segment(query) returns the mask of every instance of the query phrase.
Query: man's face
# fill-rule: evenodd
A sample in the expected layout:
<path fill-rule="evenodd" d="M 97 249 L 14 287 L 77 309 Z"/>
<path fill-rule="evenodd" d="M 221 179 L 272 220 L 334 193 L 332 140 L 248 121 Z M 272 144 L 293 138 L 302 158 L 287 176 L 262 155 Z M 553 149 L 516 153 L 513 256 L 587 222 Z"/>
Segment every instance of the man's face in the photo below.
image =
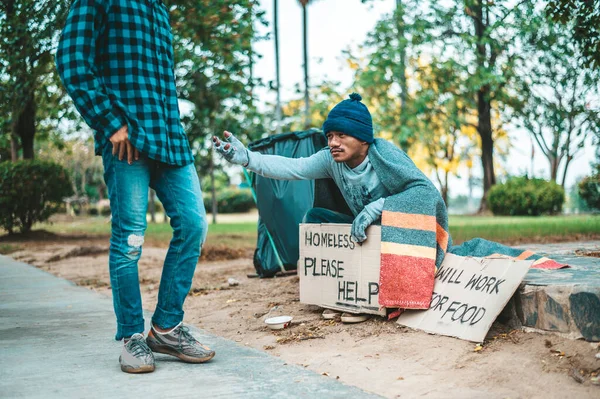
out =
<path fill-rule="evenodd" d="M 368 148 L 367 143 L 359 140 L 352 136 L 341 133 L 343 132 L 329 131 L 326 136 L 328 140 L 328 145 L 334 161 L 339 162 L 356 163 L 352 161 L 360 160 L 362 162 L 366 154 Z"/>

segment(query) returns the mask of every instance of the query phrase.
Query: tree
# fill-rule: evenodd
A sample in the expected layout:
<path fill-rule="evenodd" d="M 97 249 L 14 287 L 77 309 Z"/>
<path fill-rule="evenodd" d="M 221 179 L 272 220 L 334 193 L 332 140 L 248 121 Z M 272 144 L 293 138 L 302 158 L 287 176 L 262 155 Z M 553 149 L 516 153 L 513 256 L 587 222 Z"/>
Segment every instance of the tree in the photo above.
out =
<path fill-rule="evenodd" d="M 0 2 L 0 88 L 0 126 L 3 134 L 10 134 L 12 160 L 17 161 L 19 146 L 22 150 L 22 156 L 26 159 L 34 159 L 34 140 L 39 121 L 36 116 L 39 105 L 38 98 L 48 88 L 42 82 L 50 75 L 55 74 L 52 57 L 53 49 L 68 12 L 69 2 L 62 0 L 17 0 Z"/>
<path fill-rule="evenodd" d="M 463 98 L 464 88 L 459 78 L 452 73 L 454 69 L 451 60 L 444 62 L 434 59 L 428 64 L 424 65 L 417 69 L 415 76 L 418 83 L 418 88 L 413 96 L 413 109 L 416 120 L 416 140 L 410 150 L 421 152 L 414 158 L 423 158 L 428 167 L 432 169 L 444 200 L 448 205 L 449 185 L 449 178 L 451 174 L 457 175 L 459 166 L 469 160 L 472 152 L 470 148 L 477 143 L 476 133 L 472 124 L 476 116 L 466 107 Z"/>
<path fill-rule="evenodd" d="M 280 69 L 279 39 L 278 9 L 278 0 L 273 0 L 273 11 L 274 15 L 273 20 L 274 44 L 275 50 L 275 68 L 276 78 L 275 82 L 276 98 L 276 109 L 275 116 L 276 128 L 275 130 L 277 134 L 281 133 L 282 116 L 281 101 Z"/>
<path fill-rule="evenodd" d="M 325 81 L 311 90 L 310 94 L 312 98 L 309 111 L 313 126 L 322 126 L 330 110 L 338 103 L 348 96 L 340 91 L 339 82 L 329 81 Z M 284 104 L 282 108 L 285 119 L 284 127 L 285 131 L 299 131 L 305 129 L 303 113 L 305 104 L 303 99 L 293 99 Z"/>
<path fill-rule="evenodd" d="M 511 83 L 516 79 L 514 65 L 520 54 L 516 44 L 524 15 L 530 10 L 529 4 L 505 0 L 493 1 L 471 0 L 442 2 L 430 0 L 404 0 L 402 4 L 404 13 L 403 18 L 404 23 L 402 32 L 407 42 L 406 55 L 415 64 L 421 54 L 427 57 L 437 57 L 441 62 L 452 61 L 452 74 L 462 81 L 465 106 L 476 115 L 475 127 L 479 136 L 484 194 L 479 211 L 487 210 L 486 197 L 489 188 L 497 182 L 494 167 L 494 142 L 497 132 L 493 129 L 494 110 L 514 105 L 514 99 L 509 90 Z M 374 49 L 365 68 L 358 68 L 357 81 L 371 93 L 376 107 L 385 115 L 378 117 L 382 129 L 390 129 L 401 146 L 408 147 L 415 139 L 416 129 L 410 117 L 400 122 L 400 89 L 394 84 L 394 67 L 400 63 L 397 49 L 401 47 L 397 23 L 388 14 L 369 35 L 364 47 Z M 364 97 L 369 98 L 369 92 Z"/>
<path fill-rule="evenodd" d="M 78 197 L 86 197 L 96 200 L 104 199 L 107 195 L 106 186 L 103 179 L 103 173 L 102 158 L 94 155 L 94 144 L 92 136 L 88 135 L 87 137 L 78 136 L 63 140 L 64 139 L 50 140 L 46 141 L 40 146 L 39 155 L 39 159 L 43 161 L 52 162 L 56 163 L 68 171 L 73 194 Z"/>
<path fill-rule="evenodd" d="M 310 110 L 309 87 L 309 78 L 308 65 L 309 61 L 308 54 L 308 25 L 307 7 L 310 2 L 315 0 L 298 0 L 302 7 L 303 27 L 303 53 L 304 87 L 304 128 L 306 129 L 311 126 Z"/>
<path fill-rule="evenodd" d="M 583 56 L 584 64 L 588 67 L 600 69 L 600 31 L 598 28 L 600 25 L 600 2 L 597 0 L 550 0 L 546 6 L 546 11 L 553 20 L 567 25 L 572 31 L 572 39 L 578 46 L 579 50 Z"/>
<path fill-rule="evenodd" d="M 600 70 L 587 69 L 584 65 L 582 54 L 574 43 L 569 28 L 552 22 L 546 18 L 540 17 L 535 20 L 527 36 L 529 56 L 524 58 L 520 66 L 521 73 L 529 78 L 520 88 L 519 92 L 523 97 L 523 107 L 517 110 L 521 125 L 530 133 L 549 163 L 551 180 L 557 182 L 561 166 L 562 176 L 560 183 L 564 189 L 567 174 L 571 161 L 575 159 L 590 139 L 597 143 L 600 136 L 600 114 L 588 104 L 600 95 L 599 84 Z"/>
<path fill-rule="evenodd" d="M 211 135 L 220 134 L 224 129 L 245 133 L 238 136 L 243 140 L 256 133 L 260 125 L 260 117 L 253 104 L 252 88 L 256 83 L 252 77 L 251 68 L 255 54 L 252 50 L 252 42 L 257 39 L 256 23 L 264 23 L 263 12 L 258 9 L 258 3 L 254 0 L 245 0 L 234 3 L 224 0 L 171 0 L 166 2 L 169 8 L 174 36 L 175 68 L 180 98 L 187 101 L 192 107 L 190 114 L 182 118 L 195 154 L 199 172 L 202 176 L 208 171 L 213 177 L 215 165 L 210 139 Z M 216 223 L 216 199 L 215 186 L 213 178 L 213 223 Z"/>

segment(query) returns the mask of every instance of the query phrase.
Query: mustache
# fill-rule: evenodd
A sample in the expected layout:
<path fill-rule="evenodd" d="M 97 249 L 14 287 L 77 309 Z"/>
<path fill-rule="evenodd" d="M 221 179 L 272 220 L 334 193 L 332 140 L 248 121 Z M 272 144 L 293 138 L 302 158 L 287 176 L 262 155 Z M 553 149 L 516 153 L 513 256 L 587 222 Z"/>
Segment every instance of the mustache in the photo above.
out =
<path fill-rule="evenodd" d="M 343 152 L 344 150 L 340 148 L 330 148 L 330 153 L 337 152 Z"/>

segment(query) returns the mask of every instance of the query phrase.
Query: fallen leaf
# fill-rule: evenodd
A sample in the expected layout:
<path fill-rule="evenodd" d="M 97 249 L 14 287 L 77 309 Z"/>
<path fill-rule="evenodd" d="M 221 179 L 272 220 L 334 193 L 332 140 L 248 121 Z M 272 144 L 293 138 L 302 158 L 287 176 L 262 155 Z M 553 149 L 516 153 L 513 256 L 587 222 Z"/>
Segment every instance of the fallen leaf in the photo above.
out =
<path fill-rule="evenodd" d="M 320 373 L 325 376 L 329 376 L 330 375 L 326 372 L 322 372 L 324 373 Z"/>
<path fill-rule="evenodd" d="M 553 345 L 551 341 L 547 339 L 545 341 L 545 346 L 548 348 L 552 347 Z"/>
<path fill-rule="evenodd" d="M 480 344 L 479 344 L 474 348 L 474 352 L 477 352 L 482 350 L 483 348 L 484 347 Z"/>
<path fill-rule="evenodd" d="M 404 378 L 402 377 L 398 377 L 397 380 L 404 380 Z"/>

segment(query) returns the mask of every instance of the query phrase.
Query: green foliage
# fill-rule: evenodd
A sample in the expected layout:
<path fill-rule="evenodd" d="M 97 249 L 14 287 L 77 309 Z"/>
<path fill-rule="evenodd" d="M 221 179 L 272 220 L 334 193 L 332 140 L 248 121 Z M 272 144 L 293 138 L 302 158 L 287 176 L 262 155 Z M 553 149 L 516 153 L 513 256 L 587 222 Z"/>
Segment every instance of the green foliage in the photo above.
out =
<path fill-rule="evenodd" d="M 574 25 L 574 30 L 573 40 L 580 48 L 587 65 L 600 70 L 600 31 L 598 28 L 600 25 L 600 6 L 597 0 L 550 0 L 546 6 L 546 11 L 551 18 L 556 21 L 568 25 Z"/>
<path fill-rule="evenodd" d="M 214 180 L 215 190 L 219 191 L 226 188 L 230 185 L 230 181 L 229 177 L 225 171 L 221 169 L 215 170 L 214 175 Z M 210 175 L 206 175 L 201 178 L 201 188 L 204 193 L 210 193 L 212 189 L 212 180 Z"/>
<path fill-rule="evenodd" d="M 513 216 L 537 216 L 545 214 L 555 215 L 561 212 L 563 204 L 565 200 L 565 193 L 563 188 L 554 182 L 549 182 L 543 179 L 536 178 L 530 179 L 526 177 L 515 177 L 509 178 L 504 184 L 496 184 L 489 192 L 488 199 L 488 203 L 492 212 L 496 215 Z"/>
<path fill-rule="evenodd" d="M 217 194 L 217 208 L 219 213 L 240 213 L 247 212 L 256 206 L 250 189 L 233 189 L 230 188 L 221 190 Z M 209 195 L 204 195 L 204 204 L 207 211 L 210 211 L 212 207 L 211 196 Z"/>
<path fill-rule="evenodd" d="M 16 230 L 26 232 L 30 230 L 33 223 L 45 221 L 58 210 L 64 198 L 73 194 L 67 171 L 61 165 L 40 161 L 19 161 L 17 162 L 6 162 L 0 163 L 0 226 L 12 234 Z"/>
<path fill-rule="evenodd" d="M 418 143 L 428 146 L 432 144 L 430 154 L 442 153 L 449 165 L 458 160 L 458 153 L 474 153 L 472 149 L 460 149 L 452 146 L 459 134 L 465 127 L 474 128 L 477 136 L 470 138 L 471 144 L 476 138 L 482 159 L 484 199 L 488 190 L 495 182 L 494 159 L 495 141 L 501 133 L 505 115 L 499 115 L 496 111 L 515 106 L 514 82 L 520 78 L 515 72 L 515 60 L 521 56 L 520 35 L 523 22 L 527 20 L 533 7 L 531 2 L 516 2 L 507 0 L 489 1 L 468 1 L 405 0 L 396 3 L 396 12 L 383 18 L 369 34 L 366 42 L 357 54 L 350 55 L 350 62 L 356 64 L 356 86 L 375 112 L 374 121 L 382 132 L 391 134 L 395 142 L 406 149 Z M 447 173 L 449 168 L 436 164 L 436 168 Z M 402 90 L 404 77 L 409 79 L 406 86 L 409 90 Z"/>
<path fill-rule="evenodd" d="M 64 25 L 70 2 L 62 0 L 15 0 L 0 2 L 0 135 L 13 134 L 23 148 L 23 157 L 33 157 L 33 143 L 37 128 L 43 128 L 42 119 L 56 121 L 60 116 L 64 116 L 66 107 L 57 106 L 64 98 L 57 82 L 57 78 L 52 55 L 60 30 Z M 7 144 L 9 140 L 0 140 L 1 152 L 8 152 Z"/>
<path fill-rule="evenodd" d="M 259 3 L 253 0 L 245 0 L 234 2 L 223 0 L 167 0 L 174 37 L 175 71 L 179 89 L 179 97 L 193 104 L 192 115 L 184 117 L 183 121 L 193 148 L 203 155 L 209 155 L 206 150 L 210 146 L 209 139 L 213 134 L 219 134 L 226 129 L 237 133 L 238 138 L 244 139 L 246 134 L 251 134 L 256 126 L 260 126 L 260 117 L 254 106 L 253 89 L 258 82 L 254 79 L 252 72 L 253 63 L 257 56 L 252 49 L 252 42 L 259 39 L 256 30 L 260 24 L 264 24 L 263 12 L 259 10 Z M 201 170 L 210 170 L 202 165 Z M 204 157 L 207 161 L 211 157 Z"/>
<path fill-rule="evenodd" d="M 59 139 L 58 137 L 53 141 L 45 141 L 38 146 L 37 154 L 38 159 L 57 163 L 63 166 L 69 173 L 71 180 L 71 184 L 77 197 L 87 197 L 91 203 L 107 197 L 107 191 L 103 176 L 104 171 L 101 157 L 95 156 L 93 138 L 88 136 L 87 138 L 81 137 L 73 139 Z"/>
<path fill-rule="evenodd" d="M 590 208 L 596 209 L 600 210 L 600 173 L 597 173 L 590 176 L 584 178 L 578 185 L 578 192 L 579 196 L 583 199 Z"/>
<path fill-rule="evenodd" d="M 518 69 L 521 74 L 528 77 L 517 89 L 522 105 L 514 114 L 519 117 L 520 125 L 526 129 L 538 145 L 543 155 L 548 161 L 551 181 L 557 181 L 560 167 L 562 171 L 562 179 L 560 183 L 564 187 L 568 168 L 572 160 L 578 157 L 587 142 L 596 141 L 600 138 L 600 116 L 597 109 L 590 107 L 590 98 L 598 98 L 599 93 L 600 68 L 596 70 L 586 69 L 582 62 L 582 53 L 573 42 L 573 27 L 554 23 L 543 15 L 537 15 L 529 21 L 528 29 L 522 33 L 526 45 L 524 50 L 528 56 L 518 61 Z"/>

